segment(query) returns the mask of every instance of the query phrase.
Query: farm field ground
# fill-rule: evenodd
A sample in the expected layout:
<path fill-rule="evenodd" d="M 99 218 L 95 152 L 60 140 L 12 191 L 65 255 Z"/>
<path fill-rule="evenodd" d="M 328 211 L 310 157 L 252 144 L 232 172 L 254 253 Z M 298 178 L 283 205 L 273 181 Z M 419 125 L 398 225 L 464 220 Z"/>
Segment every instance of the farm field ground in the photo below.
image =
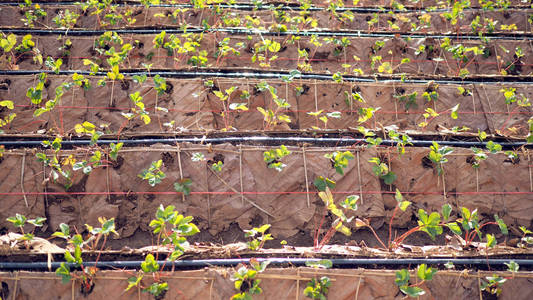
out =
<path fill-rule="evenodd" d="M 533 299 L 533 7 L 531 0 L 301 0 L 274 1 L 163 0 L 1 1 L 0 6 L 0 253 L 0 300 L 17 299 L 511 299 Z"/>

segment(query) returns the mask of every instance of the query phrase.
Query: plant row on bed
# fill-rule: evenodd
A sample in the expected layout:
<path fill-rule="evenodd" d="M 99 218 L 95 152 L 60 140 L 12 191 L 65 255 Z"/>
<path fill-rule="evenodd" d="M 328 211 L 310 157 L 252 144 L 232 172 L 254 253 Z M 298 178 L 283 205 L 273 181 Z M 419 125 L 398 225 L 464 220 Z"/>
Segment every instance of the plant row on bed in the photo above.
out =
<path fill-rule="evenodd" d="M 144 7 L 122 7 L 106 2 L 81 2 L 77 5 L 55 7 L 41 6 L 28 0 L 19 7 L 4 10 L 7 18 L 8 14 L 21 15 L 20 24 L 32 28 L 80 29 L 139 27 L 150 25 L 161 25 L 177 27 L 202 26 L 206 28 L 233 27 L 242 27 L 280 32 L 289 30 L 302 31 L 318 28 L 345 29 L 354 30 L 398 32 L 439 32 L 443 26 L 449 26 L 450 31 L 479 35 L 501 32 L 512 33 L 516 31 L 527 32 L 527 23 L 519 24 L 506 21 L 514 14 L 521 23 L 524 18 L 533 23 L 533 14 L 524 10 L 514 10 L 504 6 L 487 3 L 482 11 L 471 11 L 469 1 L 460 1 L 441 7 L 428 7 L 422 12 L 408 12 L 406 7 L 400 4 L 393 5 L 389 8 L 379 7 L 380 11 L 372 13 L 355 13 L 345 9 L 344 2 L 332 1 L 326 10 L 317 12 L 309 1 L 302 1 L 298 11 L 292 11 L 281 5 L 256 4 L 252 12 L 221 7 L 218 3 L 211 7 L 206 3 L 198 3 L 192 7 L 168 8 L 150 8 L 149 0 Z M 4 24 L 12 27 L 18 24 Z"/>

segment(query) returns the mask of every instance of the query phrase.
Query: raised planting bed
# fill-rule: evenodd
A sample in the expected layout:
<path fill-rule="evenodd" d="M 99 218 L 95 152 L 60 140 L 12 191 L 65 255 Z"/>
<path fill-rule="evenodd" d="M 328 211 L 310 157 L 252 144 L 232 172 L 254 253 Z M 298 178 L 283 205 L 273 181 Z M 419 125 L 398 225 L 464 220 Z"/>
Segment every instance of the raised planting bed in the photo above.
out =
<path fill-rule="evenodd" d="M 395 282 L 396 270 L 344 270 L 340 269 L 320 270 L 309 268 L 286 268 L 269 267 L 256 276 L 260 280 L 261 294 L 255 295 L 253 299 L 310 299 L 304 296 L 304 290 L 312 279 L 329 278 L 330 284 L 326 299 L 401 299 L 404 295 Z M 30 299 L 40 298 L 44 295 L 57 298 L 80 299 L 112 298 L 117 299 L 154 299 L 151 295 L 136 287 L 124 293 L 128 285 L 128 279 L 137 273 L 132 270 L 116 271 L 98 271 L 94 279 L 94 285 L 89 292 L 81 287 L 81 282 L 73 280 L 65 284 L 61 283 L 61 278 L 52 273 L 42 272 L 32 272 L 0 273 L 3 289 L 1 290 L 3 298 Z M 497 299 L 531 299 L 532 295 L 531 272 L 448 271 L 444 270 L 439 271 L 429 280 L 421 282 L 414 269 L 410 272 L 412 285 L 417 284 L 426 293 L 418 298 L 421 299 L 496 299 L 495 295 L 481 290 L 484 284 L 492 277 L 505 278 L 505 282 L 496 286 L 501 291 Z M 181 299 L 188 297 L 200 299 L 228 299 L 238 293 L 230 276 L 236 272 L 237 268 L 206 268 L 206 270 L 161 272 L 160 281 L 168 283 L 168 290 L 163 296 L 155 299 Z M 146 276 L 142 281 L 143 287 L 148 286 L 154 282 L 151 277 Z"/>
<path fill-rule="evenodd" d="M 194 27 L 225 28 L 255 28 L 274 31 L 293 30 L 341 30 L 371 32 L 435 33 L 484 34 L 511 33 L 531 33 L 531 24 L 523 20 L 529 18 L 533 11 L 524 8 L 516 9 L 485 11 L 480 9 L 466 10 L 460 15 L 447 17 L 447 13 L 442 11 L 419 11 L 397 12 L 390 14 L 387 10 L 381 11 L 375 9 L 349 12 L 341 11 L 334 13 L 325 9 L 318 10 L 311 7 L 306 10 L 299 10 L 295 8 L 271 6 L 269 10 L 267 6 L 259 10 L 236 8 L 219 8 L 167 7 L 120 6 L 111 10 L 111 6 L 97 14 L 94 9 L 83 10 L 82 5 L 60 5 L 48 4 L 40 7 L 44 15 L 31 22 L 25 14 L 31 11 L 36 14 L 35 6 L 31 8 L 12 6 L 4 6 L 0 11 L 0 28 L 25 28 L 29 26 L 35 29 L 85 29 L 89 30 L 100 29 L 113 29 L 161 27 L 170 28 Z"/>
<path fill-rule="evenodd" d="M 437 38 L 367 37 L 342 37 L 302 36 L 295 42 L 288 36 L 238 35 L 220 32 L 173 34 L 162 31 L 158 34 L 125 34 L 109 33 L 81 37 L 31 36 L 16 36 L 17 44 L 1 55 L 0 69 L 9 70 L 38 70 L 50 68 L 57 70 L 63 69 L 82 70 L 110 70 L 113 64 L 115 76 L 119 76 L 120 72 L 132 69 L 196 70 L 204 68 L 241 69 L 254 69 L 284 71 L 299 70 L 303 72 L 330 74 L 337 81 L 342 81 L 342 75 L 364 75 L 379 74 L 385 76 L 423 76 L 429 78 L 468 78 L 482 76 L 501 76 L 512 75 L 526 77 L 532 72 L 533 58 L 529 40 L 502 39 L 485 42 L 458 38 L 446 39 Z M 425 45 L 425 51 L 418 52 L 421 45 Z M 46 68 L 39 60 L 48 61 Z M 63 63 L 56 63 L 60 57 Z"/>
<path fill-rule="evenodd" d="M 59 76 L 50 74 L 40 79 L 39 75 L 27 76 L 0 76 L 0 100 L 12 100 L 14 108 L 4 107 L 0 114 L 3 120 L 11 114 L 17 114 L 12 121 L 2 127 L 4 135 L 45 134 L 76 134 L 76 125 L 87 121 L 97 126 L 105 134 L 116 136 L 140 135 L 145 134 L 200 133 L 213 130 L 246 131 L 356 130 L 359 126 L 381 132 L 383 127 L 395 126 L 394 130 L 411 134 L 454 134 L 469 133 L 477 135 L 479 130 L 492 134 L 525 138 L 529 133 L 528 121 L 533 114 L 524 99 L 533 99 L 532 89 L 526 84 L 512 83 L 440 84 L 433 82 L 422 84 L 394 82 L 359 83 L 293 79 L 289 81 L 274 79 L 209 78 L 199 79 L 146 78 L 145 82 L 135 82 L 136 78 L 129 76 L 115 82 L 107 80 L 104 87 L 98 86 L 98 81 L 107 79 L 101 76 L 84 76 L 83 80 L 74 76 Z M 137 92 L 141 98 L 145 112 L 150 118 L 148 125 L 137 112 L 139 107 L 131 100 Z M 37 89 L 42 81 L 42 93 L 28 98 L 28 89 Z M 260 110 L 276 112 L 276 118 L 265 118 Z M 68 91 L 63 86 L 86 80 L 81 86 L 74 84 Z M 284 99 L 289 107 L 276 103 L 275 98 Z M 429 108 L 439 115 L 425 116 Z M 62 89 L 64 94 L 55 101 L 57 91 Z M 43 111 L 52 102 L 56 103 L 48 111 Z M 504 94 L 514 89 L 512 96 Z M 133 113 L 134 117 L 128 121 L 128 115 Z M 280 120 L 282 114 L 288 118 Z"/>
<path fill-rule="evenodd" d="M 338 5 L 342 7 L 374 7 L 397 8 L 399 3 L 407 8 L 429 8 L 433 7 L 444 8 L 451 6 L 444 3 L 438 0 L 426 0 L 413 3 L 411 0 L 398 0 L 392 3 L 388 0 L 360 0 L 355 2 L 351 1 L 341 1 Z M 486 1 L 472 0 L 470 4 L 466 4 L 465 8 L 471 7 L 472 8 L 479 8 L 484 7 L 488 10 L 500 9 L 507 6 L 510 7 L 520 7 L 525 8 L 530 7 L 530 4 L 524 2 L 523 0 L 493 1 L 489 3 Z M 129 1 L 116 1 L 117 4 L 139 5 L 153 5 L 157 6 L 157 3 L 153 1 L 127 0 Z M 189 1 L 181 0 L 161 0 L 159 4 L 184 5 L 192 5 Z M 317 7 L 325 8 L 329 3 L 323 0 L 315 0 L 309 2 Z M 301 2 L 295 1 L 284 1 L 281 4 L 292 6 L 298 6 L 303 4 Z M 226 3 L 222 4 L 216 1 L 207 0 L 204 5 L 218 6 L 216 5 L 227 5 Z M 235 5 L 252 5 L 252 1 L 243 0 L 234 2 Z M 57 3 L 62 1 L 52 0 L 44 0 L 40 3 Z M 275 1 L 267 0 L 262 3 L 269 3 L 280 4 L 280 1 Z M 201 5 L 201 3 L 196 3 L 197 5 Z"/>
<path fill-rule="evenodd" d="M 92 154 L 97 148 L 83 148 L 54 152 L 35 149 L 5 151 L 1 164 L 4 173 L 0 186 L 4 205 L 0 210 L 0 224 L 6 228 L 10 226 L 5 218 L 20 213 L 30 217 L 47 216 L 47 231 L 56 230 L 61 222 L 82 228 L 84 224 L 94 224 L 100 216 L 115 218 L 121 239 L 149 230 L 148 224 L 153 213 L 160 204 L 175 205 L 181 213 L 194 216 L 199 228 L 214 236 L 228 230 L 236 231 L 232 224 L 238 224 L 241 229 L 249 229 L 251 225 L 272 224 L 271 232 L 276 238 L 303 237 L 309 247 L 315 231 L 322 222 L 327 229 L 333 220 L 331 216 L 323 219 L 327 211 L 316 187 L 324 189 L 324 182 L 319 176 L 336 181 L 336 186 L 332 189 L 335 201 L 342 201 L 351 194 L 359 197 L 357 210 L 346 214 L 363 219 L 370 218 L 371 225 L 377 229 L 388 223 L 394 213 L 393 226 L 399 229 L 414 227 L 420 207 L 429 212 L 438 211 L 448 202 L 453 208 L 453 216 L 459 216 L 459 208 L 477 209 L 481 220 L 492 221 L 495 213 L 506 222 L 512 233 L 520 235 L 519 226 L 531 226 L 532 206 L 529 200 L 532 190 L 530 153 L 526 150 L 514 153 L 515 157 L 510 159 L 511 152 L 492 154 L 485 150 L 486 159 L 477 159 L 474 150 L 455 148 L 448 155 L 441 145 L 437 153 L 445 153 L 438 164 L 430 160 L 430 148 L 407 148 L 401 157 L 395 148 L 372 148 L 362 147 L 342 148 L 286 147 L 292 153 L 266 164 L 263 152 L 281 147 L 257 147 L 222 145 L 209 146 L 182 144 L 178 146 L 155 145 L 149 148 L 121 148 L 116 161 L 104 154 L 110 150 L 103 147 L 100 162 Z M 335 151 L 351 151 L 352 159 L 345 157 L 347 165 L 340 174 L 332 161 L 324 156 Z M 139 178 L 153 163 L 157 163 L 150 173 L 157 174 L 160 169 L 165 175 L 159 183 Z M 395 192 L 397 188 L 412 204 L 403 212 L 396 209 Z M 354 233 L 350 239 L 356 239 L 361 231 L 369 237 L 367 228 Z M 50 162 L 39 162 L 36 155 L 44 159 L 42 153 L 46 153 Z M 181 192 L 186 185 L 190 192 L 189 196 L 177 191 L 175 182 Z M 51 169 L 55 156 L 62 165 Z M 357 223 L 351 222 L 346 224 L 354 229 Z M 73 160 L 77 163 L 74 172 L 72 164 Z M 270 165 L 279 162 L 287 166 Z M 479 168 L 472 167 L 477 161 Z M 273 167 L 282 168 L 280 173 Z"/>

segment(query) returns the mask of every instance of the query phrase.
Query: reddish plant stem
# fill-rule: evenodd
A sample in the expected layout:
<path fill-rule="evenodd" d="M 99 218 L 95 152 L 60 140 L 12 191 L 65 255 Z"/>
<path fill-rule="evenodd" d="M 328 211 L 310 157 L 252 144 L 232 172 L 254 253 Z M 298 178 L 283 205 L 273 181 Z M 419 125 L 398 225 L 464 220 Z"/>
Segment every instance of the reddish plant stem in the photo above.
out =
<path fill-rule="evenodd" d="M 391 246 L 392 228 L 392 223 L 395 217 L 398 208 L 398 204 L 397 206 L 395 206 L 392 216 L 389 223 L 389 228 L 388 245 L 388 249 L 391 250 Z"/>

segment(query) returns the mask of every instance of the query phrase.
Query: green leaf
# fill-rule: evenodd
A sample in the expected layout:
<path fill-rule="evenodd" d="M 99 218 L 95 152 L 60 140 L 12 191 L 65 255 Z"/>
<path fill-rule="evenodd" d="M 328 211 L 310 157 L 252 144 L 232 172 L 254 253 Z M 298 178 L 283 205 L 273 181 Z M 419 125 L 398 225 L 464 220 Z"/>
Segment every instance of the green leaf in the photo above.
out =
<path fill-rule="evenodd" d="M 452 209 L 451 205 L 449 204 L 444 204 L 442 207 L 442 211 L 443 221 L 445 222 L 449 219 Z"/>
<path fill-rule="evenodd" d="M 487 247 L 490 248 L 494 247 L 496 244 L 496 239 L 494 235 L 492 234 L 486 234 L 487 242 Z"/>
<path fill-rule="evenodd" d="M 401 286 L 405 286 L 409 284 L 410 275 L 408 270 L 406 269 L 401 269 L 401 270 L 395 272 L 396 277 L 395 281 L 396 285 Z"/>
<path fill-rule="evenodd" d="M 508 234 L 508 230 L 507 226 L 501 218 L 499 218 L 495 213 L 494 217 L 499 227 L 502 234 L 506 235 Z"/>
<path fill-rule="evenodd" d="M 460 226 L 455 222 L 449 222 L 451 223 L 447 223 L 446 225 L 454 234 L 461 235 L 462 233 Z"/>
<path fill-rule="evenodd" d="M 457 119 L 458 117 L 458 111 L 457 113 L 460 104 L 458 104 L 454 106 L 451 110 L 451 118 L 453 119 Z"/>
<path fill-rule="evenodd" d="M 328 269 L 332 267 L 332 261 L 327 259 L 322 259 L 324 260 L 312 261 L 306 261 L 305 264 L 307 267 L 320 268 L 324 269 Z"/>
<path fill-rule="evenodd" d="M 380 178 L 384 180 L 385 184 L 390 185 L 395 181 L 397 177 L 394 172 L 390 171 L 386 174 L 381 176 Z"/>
<path fill-rule="evenodd" d="M 399 203 L 399 207 L 402 211 L 406 211 L 406 210 L 411 203 L 410 201 L 403 201 Z"/>
<path fill-rule="evenodd" d="M 331 189 L 334 189 L 336 185 L 336 182 L 331 180 L 328 178 L 324 178 L 323 176 L 319 176 L 316 180 L 315 178 L 314 184 L 320 192 L 321 191 L 325 191 L 327 186 L 328 187 Z"/>
<path fill-rule="evenodd" d="M 69 283 L 71 279 L 70 270 L 68 266 L 67 266 L 63 261 L 58 269 L 56 269 L 56 274 L 62 278 L 62 283 L 65 284 Z"/>
<path fill-rule="evenodd" d="M 46 218 L 42 217 L 38 217 L 35 219 L 29 219 L 28 222 L 29 223 L 37 227 L 39 227 L 43 226 L 44 221 L 46 221 Z"/>
<path fill-rule="evenodd" d="M 159 270 L 159 266 L 154 257 L 152 254 L 147 254 L 146 258 L 145 256 L 145 261 L 141 263 L 141 267 L 144 272 L 147 273 L 152 272 L 156 272 Z"/>
<path fill-rule="evenodd" d="M 402 292 L 410 297 L 416 297 L 421 296 L 425 294 L 425 292 L 422 288 L 414 286 L 401 286 L 400 289 Z"/>
<path fill-rule="evenodd" d="M 7 100 L 2 100 L 4 101 L 0 101 L 0 106 L 5 107 L 7 107 L 9 109 L 14 109 L 14 105 L 13 101 Z"/>
<path fill-rule="evenodd" d="M 519 264 L 518 264 L 514 261 L 512 260 L 508 263 L 503 263 L 508 267 L 508 271 L 513 272 L 517 272 L 519 269 Z"/>
<path fill-rule="evenodd" d="M 422 280 L 423 280 L 427 281 L 432 280 L 433 276 L 437 271 L 437 269 L 432 269 L 434 268 L 429 267 L 428 268 L 426 264 L 422 264 L 418 266 L 417 272 L 417 276 Z"/>

